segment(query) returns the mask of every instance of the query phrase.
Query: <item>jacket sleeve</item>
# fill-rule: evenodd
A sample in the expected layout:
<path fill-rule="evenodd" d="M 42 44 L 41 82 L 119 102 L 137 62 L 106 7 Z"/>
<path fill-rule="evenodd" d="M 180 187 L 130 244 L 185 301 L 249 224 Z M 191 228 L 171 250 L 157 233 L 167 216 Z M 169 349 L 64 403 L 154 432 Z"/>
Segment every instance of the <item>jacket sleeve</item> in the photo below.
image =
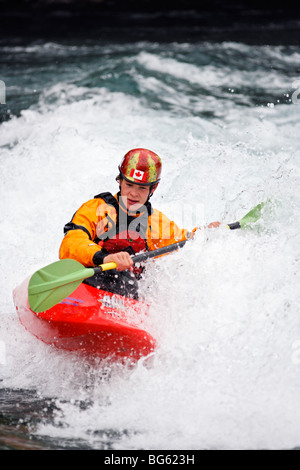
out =
<path fill-rule="evenodd" d="M 69 258 L 74 259 L 86 266 L 93 266 L 101 264 L 106 253 L 102 252 L 100 246 L 93 241 L 96 237 L 97 215 L 97 211 L 100 200 L 98 199 L 93 199 L 82 205 L 74 215 L 71 221 L 65 225 L 64 229 L 66 233 L 60 246 L 59 253 L 59 259 Z"/>

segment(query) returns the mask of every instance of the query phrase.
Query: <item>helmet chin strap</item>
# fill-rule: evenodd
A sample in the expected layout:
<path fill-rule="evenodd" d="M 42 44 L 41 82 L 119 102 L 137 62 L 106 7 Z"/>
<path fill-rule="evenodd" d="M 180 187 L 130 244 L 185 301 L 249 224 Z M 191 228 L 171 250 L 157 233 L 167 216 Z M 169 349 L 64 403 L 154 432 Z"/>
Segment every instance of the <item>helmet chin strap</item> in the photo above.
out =
<path fill-rule="evenodd" d="M 157 187 L 159 183 L 157 182 L 155 183 L 153 183 L 150 187 L 149 195 L 147 201 L 148 202 L 150 198 L 151 198 L 154 193 L 154 192 Z"/>
<path fill-rule="evenodd" d="M 149 194 L 146 202 L 148 202 L 150 198 L 151 198 L 153 194 L 152 190 L 154 185 L 152 186 L 151 184 Z"/>

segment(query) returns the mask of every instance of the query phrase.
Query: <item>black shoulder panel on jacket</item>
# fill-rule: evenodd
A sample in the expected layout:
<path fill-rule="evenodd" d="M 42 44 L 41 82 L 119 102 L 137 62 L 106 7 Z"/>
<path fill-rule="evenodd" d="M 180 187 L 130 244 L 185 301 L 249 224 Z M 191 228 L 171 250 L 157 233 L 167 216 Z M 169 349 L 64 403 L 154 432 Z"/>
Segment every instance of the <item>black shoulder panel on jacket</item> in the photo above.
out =
<path fill-rule="evenodd" d="M 64 227 L 64 234 L 65 234 L 71 230 L 80 230 L 84 231 L 88 235 L 91 240 L 92 238 L 87 228 L 83 226 L 79 225 L 76 224 L 72 222 L 68 222 Z"/>
<path fill-rule="evenodd" d="M 114 196 L 109 192 L 104 192 L 94 196 L 94 198 L 99 198 L 103 199 L 106 203 L 115 207 L 118 206 L 118 202 Z"/>

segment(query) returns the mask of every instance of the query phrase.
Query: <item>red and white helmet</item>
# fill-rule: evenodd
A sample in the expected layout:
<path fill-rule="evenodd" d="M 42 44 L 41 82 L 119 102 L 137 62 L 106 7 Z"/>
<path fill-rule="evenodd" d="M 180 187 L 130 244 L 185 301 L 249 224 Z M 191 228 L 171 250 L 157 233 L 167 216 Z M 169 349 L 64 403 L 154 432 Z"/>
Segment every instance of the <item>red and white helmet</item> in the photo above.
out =
<path fill-rule="evenodd" d="M 131 150 L 125 154 L 119 166 L 120 175 L 127 181 L 133 183 L 147 186 L 159 184 L 162 165 L 160 157 L 152 151 L 142 148 L 137 148 Z"/>

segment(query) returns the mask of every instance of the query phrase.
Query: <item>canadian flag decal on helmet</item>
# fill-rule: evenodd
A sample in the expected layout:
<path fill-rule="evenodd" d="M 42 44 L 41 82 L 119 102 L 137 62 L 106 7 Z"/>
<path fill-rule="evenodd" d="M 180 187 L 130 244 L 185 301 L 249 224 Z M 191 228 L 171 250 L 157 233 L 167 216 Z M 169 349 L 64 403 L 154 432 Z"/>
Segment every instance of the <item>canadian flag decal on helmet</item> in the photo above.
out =
<path fill-rule="evenodd" d="M 145 173 L 143 171 L 137 170 L 133 168 L 130 173 L 130 177 L 137 179 L 141 181 L 143 181 L 145 177 Z"/>

